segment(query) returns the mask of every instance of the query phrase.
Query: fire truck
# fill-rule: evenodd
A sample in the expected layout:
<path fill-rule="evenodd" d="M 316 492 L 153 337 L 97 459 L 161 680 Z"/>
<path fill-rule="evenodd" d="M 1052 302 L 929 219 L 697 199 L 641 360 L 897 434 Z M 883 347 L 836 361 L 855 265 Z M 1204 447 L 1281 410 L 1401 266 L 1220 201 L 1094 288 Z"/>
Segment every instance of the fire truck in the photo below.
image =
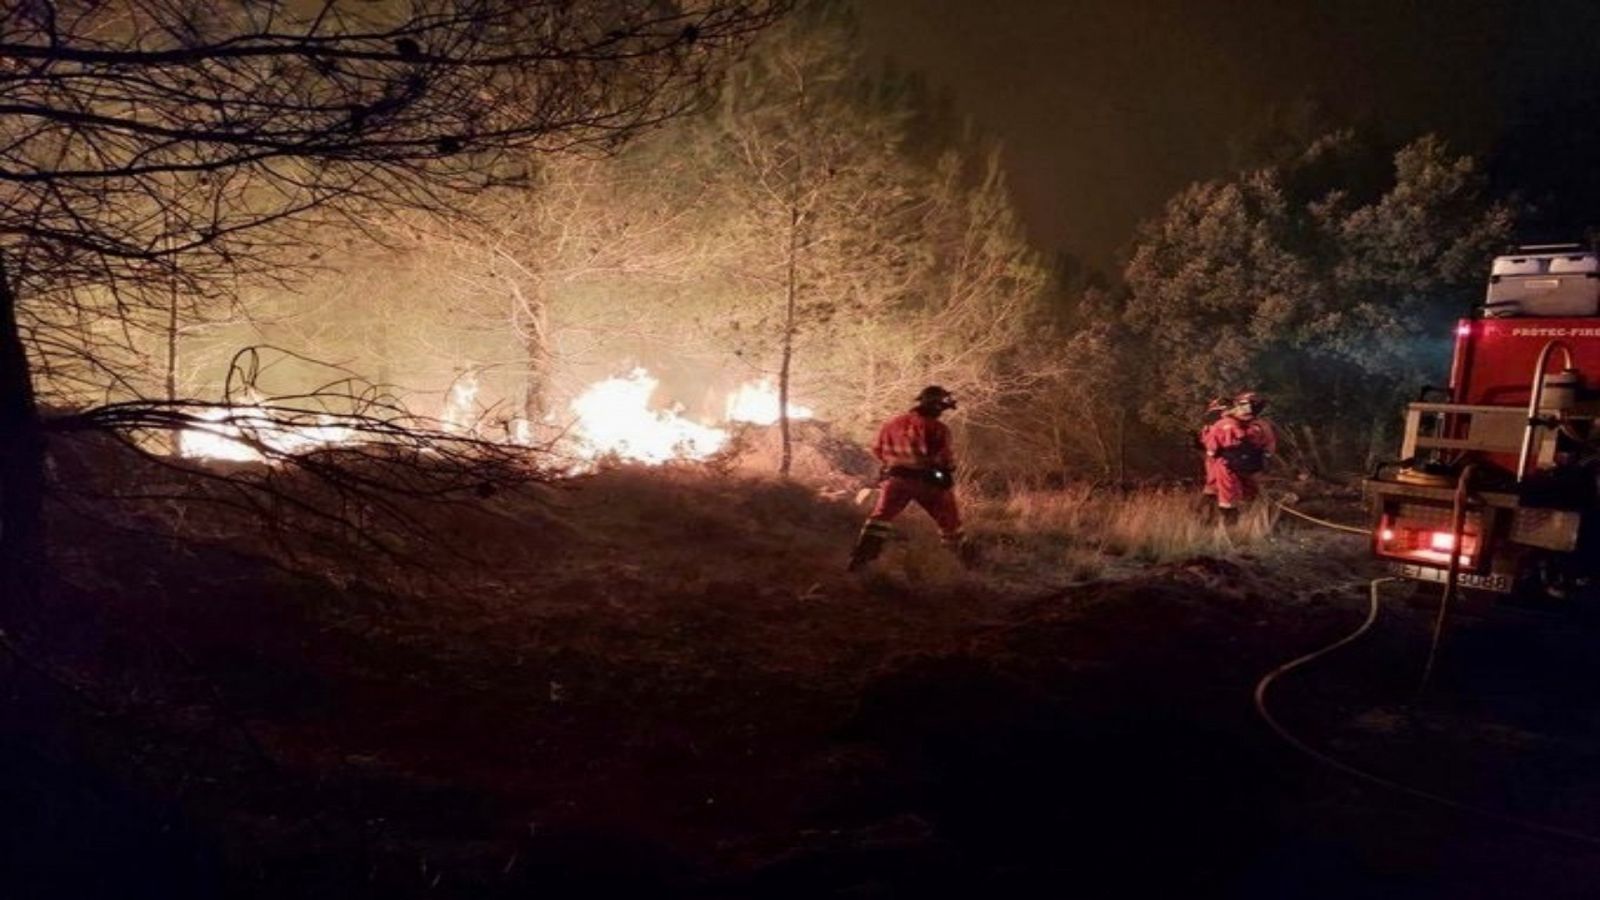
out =
<path fill-rule="evenodd" d="M 1455 326 L 1453 360 L 1446 389 L 1428 389 L 1406 409 L 1400 460 L 1377 466 L 1363 485 L 1372 516 L 1371 549 L 1406 578 L 1507 595 L 1571 599 L 1600 589 L 1600 363 L 1600 256 L 1576 245 L 1531 246 L 1493 260 L 1485 302 Z"/>

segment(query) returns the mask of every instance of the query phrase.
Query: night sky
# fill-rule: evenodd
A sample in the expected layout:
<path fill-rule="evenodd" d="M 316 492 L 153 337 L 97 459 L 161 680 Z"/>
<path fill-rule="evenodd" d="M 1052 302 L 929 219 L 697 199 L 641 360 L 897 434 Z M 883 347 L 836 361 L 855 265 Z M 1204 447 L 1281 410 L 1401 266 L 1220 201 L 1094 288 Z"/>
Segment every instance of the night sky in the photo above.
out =
<path fill-rule="evenodd" d="M 958 111 L 1004 142 L 1015 193 L 1035 238 L 1045 249 L 1070 251 L 1097 267 L 1110 268 L 1137 221 L 1158 211 L 1164 199 L 1190 181 L 1227 172 L 1239 161 L 1238 142 L 1260 131 L 1274 109 L 1314 100 L 1336 122 L 1357 125 L 1383 140 L 1402 141 L 1431 130 L 1487 160 L 1500 187 L 1517 189 L 1541 202 L 1541 216 L 1528 228 L 1572 236 L 1597 220 L 1600 191 L 1593 165 L 1600 143 L 1600 1 L 1580 0 L 1526 2 L 1455 0 L 1211 0 L 863 0 L 862 28 L 870 48 L 950 92 Z"/>

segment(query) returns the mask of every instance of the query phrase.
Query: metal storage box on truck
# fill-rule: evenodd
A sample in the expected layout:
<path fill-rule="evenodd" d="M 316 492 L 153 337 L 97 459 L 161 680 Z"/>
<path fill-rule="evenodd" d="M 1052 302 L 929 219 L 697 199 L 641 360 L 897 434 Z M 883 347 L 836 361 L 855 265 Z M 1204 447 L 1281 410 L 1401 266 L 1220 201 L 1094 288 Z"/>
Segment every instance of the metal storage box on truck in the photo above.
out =
<path fill-rule="evenodd" d="M 1493 262 L 1484 310 L 1486 316 L 1585 317 L 1600 315 L 1600 260 L 1592 253 L 1566 252 L 1497 257 Z"/>

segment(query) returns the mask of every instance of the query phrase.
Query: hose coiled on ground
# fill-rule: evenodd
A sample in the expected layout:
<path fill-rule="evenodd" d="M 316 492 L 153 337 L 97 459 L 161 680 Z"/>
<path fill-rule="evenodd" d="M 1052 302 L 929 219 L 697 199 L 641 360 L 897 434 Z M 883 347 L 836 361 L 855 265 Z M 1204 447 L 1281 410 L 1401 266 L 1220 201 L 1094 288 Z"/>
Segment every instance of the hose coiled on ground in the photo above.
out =
<path fill-rule="evenodd" d="M 1600 837 L 1577 831 L 1530 820 L 1460 801 L 1369 772 L 1318 749 L 1288 730 L 1271 712 L 1267 704 L 1268 693 L 1275 682 L 1287 674 L 1310 664 L 1357 640 L 1369 631 L 1377 619 L 1380 608 L 1380 586 L 1400 579 L 1393 577 L 1373 579 L 1369 587 L 1369 607 L 1366 617 L 1357 628 L 1330 644 L 1277 666 L 1257 682 L 1253 695 L 1256 712 L 1279 738 L 1301 753 L 1321 764 L 1355 779 L 1454 811 L 1478 817 L 1531 833 L 1573 842 L 1600 851 Z"/>

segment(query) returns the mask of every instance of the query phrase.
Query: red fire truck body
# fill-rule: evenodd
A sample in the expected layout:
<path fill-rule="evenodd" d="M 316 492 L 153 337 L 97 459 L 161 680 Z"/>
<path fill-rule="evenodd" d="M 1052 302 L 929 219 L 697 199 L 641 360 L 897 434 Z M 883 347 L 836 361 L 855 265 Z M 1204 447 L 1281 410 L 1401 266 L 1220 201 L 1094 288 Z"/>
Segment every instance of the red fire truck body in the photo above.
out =
<path fill-rule="evenodd" d="M 1600 426 L 1600 257 L 1573 247 L 1545 247 L 1495 259 L 1486 301 L 1477 316 L 1458 322 L 1447 402 L 1419 401 L 1408 406 L 1400 461 L 1379 467 L 1364 484 L 1373 516 L 1373 553 L 1396 564 L 1400 575 L 1421 580 L 1446 582 L 1453 576 L 1461 586 L 1507 593 L 1530 591 L 1565 597 L 1594 588 L 1600 575 Z"/>

